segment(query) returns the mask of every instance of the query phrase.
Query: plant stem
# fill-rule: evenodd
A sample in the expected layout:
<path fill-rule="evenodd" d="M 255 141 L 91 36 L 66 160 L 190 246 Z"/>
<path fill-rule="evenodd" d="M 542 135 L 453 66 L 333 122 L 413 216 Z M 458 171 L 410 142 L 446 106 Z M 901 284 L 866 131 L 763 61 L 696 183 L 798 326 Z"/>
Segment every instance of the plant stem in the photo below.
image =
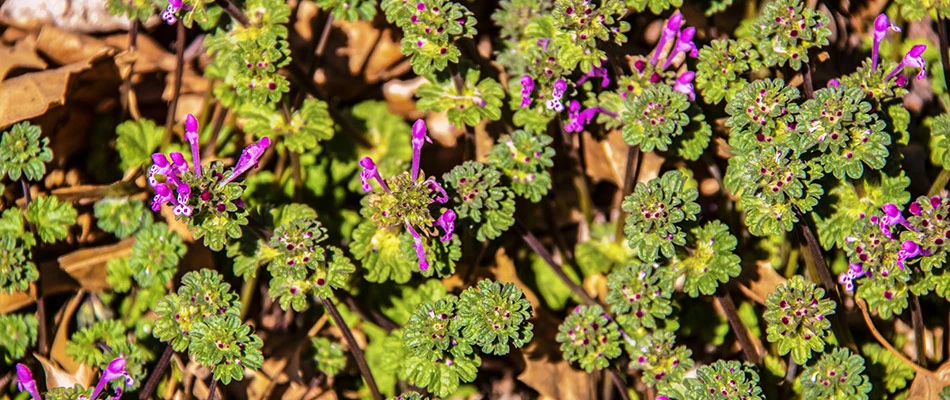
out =
<path fill-rule="evenodd" d="M 568 286 L 573 293 L 580 298 L 581 302 L 587 305 L 598 305 L 598 302 L 594 299 L 580 286 L 568 277 L 561 266 L 554 261 L 552 256 L 540 242 L 523 224 L 520 220 L 515 220 L 515 228 L 525 243 L 539 256 L 547 263 L 563 283 Z"/>
<path fill-rule="evenodd" d="M 177 31 L 176 52 L 176 58 L 175 77 L 173 87 L 173 92 L 166 118 L 165 131 L 162 144 L 163 148 L 171 142 L 172 128 L 174 124 L 176 112 L 181 90 L 184 65 L 184 54 L 186 35 L 186 31 L 181 18 L 176 24 Z"/>
<path fill-rule="evenodd" d="M 941 18 L 936 19 L 937 26 L 939 47 L 943 72 L 944 81 L 946 90 L 950 91 L 950 59 L 948 53 L 948 42 L 947 21 Z M 950 105 L 945 105 L 945 107 L 950 107 Z"/>
<path fill-rule="evenodd" d="M 947 184 L 950 179 L 950 170 L 945 169 L 941 169 L 940 173 L 932 184 L 928 192 L 928 196 L 935 196 L 939 194 Z"/>
<path fill-rule="evenodd" d="M 352 295 L 344 291 L 340 291 L 340 296 L 344 302 L 351 310 L 359 315 L 363 319 L 372 322 L 389 332 L 398 329 L 399 325 L 384 315 L 373 309 L 364 310 L 364 308 Z"/>
<path fill-rule="evenodd" d="M 790 354 L 788 357 L 788 366 L 786 370 L 786 374 L 783 383 L 789 385 L 793 384 L 793 380 L 797 374 L 798 364 L 793 361 L 793 360 Z"/>
<path fill-rule="evenodd" d="M 250 307 L 250 303 L 253 297 L 257 283 L 257 274 L 253 274 L 255 275 L 244 281 L 241 288 L 240 296 L 240 300 L 242 307 L 240 313 L 240 319 L 244 320 Z"/>
<path fill-rule="evenodd" d="M 168 342 L 155 368 L 150 372 L 150 376 L 139 397 L 140 400 L 146 400 L 150 399 L 152 394 L 156 389 L 161 377 L 168 366 L 171 358 L 174 353 L 172 345 Z"/>
<path fill-rule="evenodd" d="M 620 394 L 622 400 L 630 400 L 629 394 L 627 393 L 626 386 L 619 371 L 613 368 L 608 367 L 607 370 L 611 377 L 613 382 L 617 389 Z"/>
<path fill-rule="evenodd" d="M 289 155 L 292 171 L 292 175 L 294 186 L 294 199 L 297 200 L 302 199 L 301 187 L 303 187 L 301 165 L 299 159 L 299 155 L 291 150 Z"/>
<path fill-rule="evenodd" d="M 316 63 L 318 63 L 322 57 L 325 50 L 332 27 L 334 21 L 334 17 L 332 13 L 328 16 L 320 37 L 315 52 L 314 63 L 314 67 L 320 65 Z M 367 60 L 369 57 L 367 55 Z"/>
<path fill-rule="evenodd" d="M 864 300 L 859 298 L 855 298 L 855 302 L 861 310 L 866 325 L 869 329 L 876 340 L 892 354 L 905 364 L 915 370 L 917 373 L 922 374 L 936 381 L 941 383 L 945 386 L 950 385 L 950 381 L 943 379 L 937 374 L 913 362 L 905 356 L 888 342 L 875 327 L 871 318 Z"/>
<path fill-rule="evenodd" d="M 130 99 L 130 94 L 132 86 L 132 79 L 134 67 L 134 59 L 130 64 L 128 74 L 124 79 L 120 89 L 121 97 L 120 101 L 123 109 L 123 118 L 129 111 L 131 106 Z M 129 42 L 128 51 L 133 52 L 136 50 L 137 44 L 137 39 L 139 28 L 139 21 L 137 18 L 133 18 L 130 22 L 129 33 L 128 38 Z"/>
<path fill-rule="evenodd" d="M 812 77 L 811 65 L 810 61 L 804 64 L 803 77 L 803 90 L 805 99 L 814 99 L 814 89 Z"/>
<path fill-rule="evenodd" d="M 209 388 L 209 393 L 207 399 L 208 400 L 213 400 L 217 385 L 217 380 L 212 377 L 212 379 Z"/>
<path fill-rule="evenodd" d="M 353 356 L 361 373 L 363 376 L 372 394 L 373 400 L 380 400 L 383 398 L 378 389 L 375 381 L 361 350 L 350 329 L 331 300 L 327 298 L 321 298 L 322 303 L 334 321 L 335 325 L 340 329 L 348 345 L 347 347 Z"/>
<path fill-rule="evenodd" d="M 632 192 L 638 176 L 642 157 L 639 145 L 629 147 L 626 162 L 624 179 L 621 196 L 621 205 L 624 198 Z M 620 244 L 625 237 L 624 230 L 625 221 L 624 214 L 621 206 L 616 222 L 615 242 Z"/>
<path fill-rule="evenodd" d="M 43 296 L 41 283 L 42 275 L 32 284 L 36 294 L 36 315 L 38 322 L 38 350 L 41 355 L 48 355 L 48 350 L 47 330 L 46 318 L 45 301 Z M 32 196 L 30 186 L 25 177 L 21 177 L 20 181 L 23 192 L 25 203 L 25 208 L 28 210 L 32 200 Z M 27 221 L 27 225 L 31 233 L 34 235 L 36 234 L 36 226 L 31 222 Z"/>
<path fill-rule="evenodd" d="M 215 155 L 219 135 L 229 112 L 229 109 L 219 102 L 216 105 L 211 133 L 206 145 L 203 150 L 202 155 L 202 159 L 209 159 Z"/>
<path fill-rule="evenodd" d="M 828 297 L 837 304 L 842 304 L 836 285 L 832 279 L 827 265 L 822 255 L 820 247 L 810 222 L 797 206 L 793 206 L 793 210 L 798 220 L 796 226 L 802 241 L 801 250 L 805 258 L 808 269 L 818 278 Z M 850 332 L 843 324 L 837 313 L 828 316 L 835 334 L 839 342 L 853 351 L 858 351 Z"/>
<path fill-rule="evenodd" d="M 249 20 L 240 9 L 235 6 L 231 1 L 227 0 L 215 0 L 215 4 L 221 7 L 230 17 L 236 21 L 241 25 L 245 27 L 252 25 Z"/>
<path fill-rule="evenodd" d="M 752 341 L 746 328 L 739 317 L 737 309 L 728 288 L 721 284 L 714 296 L 725 312 L 727 319 L 733 330 L 739 343 L 747 362 L 758 365 L 761 361 L 757 349 Z"/>
<path fill-rule="evenodd" d="M 918 364 L 926 368 L 927 366 L 927 360 L 925 346 L 925 327 L 920 304 L 919 297 L 912 293 L 910 295 L 910 308 L 912 316 L 912 322 L 915 338 L 916 360 Z"/>

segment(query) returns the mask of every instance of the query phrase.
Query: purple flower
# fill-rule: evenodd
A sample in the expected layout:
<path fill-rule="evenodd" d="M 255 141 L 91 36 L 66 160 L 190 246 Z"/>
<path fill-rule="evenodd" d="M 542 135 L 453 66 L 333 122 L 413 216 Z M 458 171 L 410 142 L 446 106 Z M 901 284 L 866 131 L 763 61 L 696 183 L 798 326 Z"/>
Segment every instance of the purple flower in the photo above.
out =
<path fill-rule="evenodd" d="M 189 113 L 186 118 L 185 127 L 185 138 L 188 142 L 192 151 L 192 158 L 194 166 L 194 170 L 197 175 L 201 174 L 199 145 L 198 122 L 197 120 L 193 115 Z"/>
<path fill-rule="evenodd" d="M 589 79 L 594 78 L 601 78 L 601 87 L 605 88 L 610 85 L 610 80 L 608 75 L 608 71 L 606 67 L 594 67 L 591 71 L 583 75 L 577 80 L 576 84 L 581 85 Z M 606 60 L 603 62 L 606 63 Z"/>
<path fill-rule="evenodd" d="M 672 50 L 664 63 L 662 68 L 667 69 L 674 59 L 681 53 L 686 53 L 692 57 L 698 57 L 698 49 L 696 45 L 693 41 L 696 29 L 693 27 L 688 27 L 680 31 L 675 42 Z"/>
<path fill-rule="evenodd" d="M 677 10 L 670 18 L 667 22 L 663 30 L 660 38 L 657 44 L 657 46 L 651 59 L 651 64 L 657 65 L 660 54 L 662 53 L 667 42 L 675 37 L 679 32 L 679 30 L 683 23 L 683 15 Z"/>
<path fill-rule="evenodd" d="M 105 369 L 90 399 L 96 399 L 108 383 L 119 378 L 125 378 L 125 385 L 128 386 L 134 384 L 134 381 L 125 369 L 126 365 L 125 359 L 121 356 L 112 361 Z M 117 396 L 121 394 L 121 390 L 119 390 Z"/>
<path fill-rule="evenodd" d="M 598 107 L 593 107 L 580 111 L 581 105 L 576 100 L 572 100 L 569 106 L 568 113 L 568 122 L 564 125 L 565 131 L 579 133 L 583 131 L 586 125 L 591 122 L 594 117 L 597 113 L 602 113 L 616 118 L 616 114 Z"/>
<path fill-rule="evenodd" d="M 850 293 L 854 291 L 854 280 L 865 276 L 867 272 L 863 268 L 862 264 L 852 263 L 849 267 L 848 271 L 839 274 L 838 281 L 841 284 L 845 285 L 846 291 Z"/>
<path fill-rule="evenodd" d="M 33 378 L 32 373 L 28 367 L 21 363 L 16 364 L 17 380 L 17 387 L 20 392 L 27 391 L 34 400 L 43 400 L 39 393 L 37 385 Z"/>
<path fill-rule="evenodd" d="M 840 82 L 836 79 L 832 79 L 828 81 L 827 85 L 828 87 L 837 88 L 840 86 Z"/>
<path fill-rule="evenodd" d="M 890 227 L 899 224 L 909 229 L 913 230 L 908 221 L 903 217 L 900 209 L 894 203 L 888 203 L 882 206 L 882 210 L 884 211 L 885 215 L 880 218 L 879 226 L 883 234 L 889 238 L 892 238 Z"/>
<path fill-rule="evenodd" d="M 176 15 L 178 11 L 180 11 L 183 5 L 182 0 L 169 0 L 166 9 L 162 12 L 161 17 L 168 25 L 172 25 L 176 23 L 177 19 Z"/>
<path fill-rule="evenodd" d="M 435 223 L 436 225 L 441 227 L 445 232 L 443 236 L 441 237 L 441 241 L 444 242 L 451 240 L 452 234 L 454 230 L 454 223 L 457 217 L 455 212 L 451 209 L 444 211 Z"/>
<path fill-rule="evenodd" d="M 930 255 L 930 253 L 925 250 L 921 249 L 919 245 L 915 241 L 907 240 L 901 243 L 901 249 L 898 253 L 898 264 L 901 269 L 905 268 L 903 261 L 914 258 L 920 255 Z"/>
<path fill-rule="evenodd" d="M 530 107 L 533 100 L 531 96 L 535 86 L 534 79 L 529 75 L 525 75 L 520 79 L 521 87 L 521 97 L 522 95 L 521 104 L 522 108 Z"/>
<path fill-rule="evenodd" d="M 546 106 L 548 110 L 553 110 L 558 113 L 562 112 L 564 108 L 561 100 L 567 88 L 567 83 L 564 79 L 559 79 L 553 84 L 552 94 L 552 98 L 546 102 Z"/>
<path fill-rule="evenodd" d="M 424 142 L 432 143 L 431 139 L 427 136 L 427 131 L 426 126 L 423 120 L 419 119 L 414 124 L 412 128 L 412 137 L 411 141 L 413 150 L 413 154 L 411 170 L 411 181 L 414 182 L 417 180 L 419 172 L 419 166 L 421 151 Z"/>
<path fill-rule="evenodd" d="M 905 55 L 902 61 L 886 76 L 886 80 L 889 80 L 902 71 L 904 67 L 920 68 L 920 72 L 917 75 L 917 79 L 920 80 L 926 76 L 926 62 L 922 55 L 926 49 L 926 45 L 920 44 L 912 47 Z"/>
<path fill-rule="evenodd" d="M 877 63 L 878 62 L 879 48 L 881 43 L 886 36 L 888 30 L 899 32 L 902 30 L 895 25 L 890 23 L 886 14 L 882 13 L 875 19 L 874 24 L 873 42 L 872 51 L 872 69 L 876 69 Z"/>
<path fill-rule="evenodd" d="M 231 174 L 218 184 L 219 188 L 232 181 L 253 167 L 257 166 L 258 161 L 270 144 L 270 139 L 267 137 L 262 137 L 257 143 L 253 143 L 245 148 L 242 153 Z"/>
<path fill-rule="evenodd" d="M 692 83 L 693 78 L 694 80 L 695 74 L 693 71 L 685 71 L 677 78 L 673 86 L 673 90 L 687 95 L 690 100 L 693 101 L 695 100 L 695 95 L 694 86 Z"/>
<path fill-rule="evenodd" d="M 446 203 L 449 198 L 443 187 L 433 178 L 429 178 L 419 183 L 420 168 L 419 166 L 422 146 L 427 142 L 431 143 L 431 139 L 427 136 L 427 130 L 424 121 L 420 119 L 413 124 L 411 141 L 413 150 L 410 187 L 405 190 L 418 190 L 424 186 L 428 189 L 431 202 L 440 203 Z M 426 254 L 423 234 L 427 236 L 435 234 L 434 230 L 428 229 L 430 222 L 426 222 L 417 228 L 410 223 L 410 218 L 400 221 L 413 238 L 413 244 L 419 263 L 419 269 L 424 270 L 428 269 L 429 265 Z M 400 195 L 392 193 L 385 180 L 380 176 L 375 162 L 369 157 L 364 157 L 358 162 L 362 168 L 360 175 L 361 185 L 364 191 L 368 192 L 372 190 L 371 180 L 375 179 L 388 195 Z M 442 227 L 444 234 L 441 238 L 443 242 L 451 239 L 454 228 L 454 223 L 457 217 L 454 211 L 450 209 L 444 211 L 439 218 L 435 221 L 435 225 Z M 387 216 L 388 210 L 380 210 L 383 216 Z M 424 212 L 429 213 L 428 208 Z"/>
<path fill-rule="evenodd" d="M 537 45 L 542 47 L 545 52 L 547 51 L 551 40 L 550 38 L 539 38 L 536 43 Z"/>

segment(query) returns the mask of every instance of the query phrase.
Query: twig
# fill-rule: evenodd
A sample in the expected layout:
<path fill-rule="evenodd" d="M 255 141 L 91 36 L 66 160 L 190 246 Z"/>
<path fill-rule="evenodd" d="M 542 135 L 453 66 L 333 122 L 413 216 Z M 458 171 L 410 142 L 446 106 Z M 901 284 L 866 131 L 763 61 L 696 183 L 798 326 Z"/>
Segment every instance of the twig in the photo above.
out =
<path fill-rule="evenodd" d="M 939 174 L 932 184 L 928 192 L 928 196 L 936 196 L 940 193 L 950 180 L 950 170 L 945 169 L 941 169 Z M 948 74 L 950 74 L 950 70 L 948 70 Z"/>
<path fill-rule="evenodd" d="M 624 179 L 621 196 L 621 205 L 624 198 L 632 192 L 638 176 L 640 167 L 641 153 L 639 145 L 629 147 L 626 162 Z M 625 222 L 624 213 L 621 208 L 618 214 L 616 223 L 615 242 L 620 243 L 625 238 L 624 229 Z"/>
<path fill-rule="evenodd" d="M 213 400 L 217 385 L 218 381 L 212 377 L 212 379 L 209 387 L 209 391 L 208 395 L 207 400 Z"/>
<path fill-rule="evenodd" d="M 547 263 L 563 283 L 568 286 L 573 293 L 580 298 L 583 303 L 589 305 L 598 305 L 598 302 L 594 299 L 580 286 L 568 277 L 564 271 L 562 266 L 558 264 L 554 261 L 552 256 L 548 251 L 532 233 L 528 231 L 521 221 L 516 220 L 515 224 L 515 228 L 525 243 L 539 256 Z"/>
<path fill-rule="evenodd" d="M 375 381 L 363 354 L 350 329 L 331 300 L 327 298 L 321 298 L 322 303 L 334 321 L 335 325 L 340 329 L 348 345 L 347 347 L 353 356 L 361 373 L 367 384 L 372 394 L 373 400 L 380 400 L 383 398 L 378 389 Z"/>
<path fill-rule="evenodd" d="M 757 349 L 752 341 L 746 328 L 739 317 L 737 309 L 727 287 L 722 284 L 714 295 L 716 299 L 722 307 L 726 315 L 728 321 L 736 335 L 738 341 L 745 357 L 748 362 L 758 365 L 761 361 Z"/>
<path fill-rule="evenodd" d="M 246 27 L 252 25 L 246 15 L 229 0 L 215 0 L 215 3 L 219 6 L 233 19 L 243 26 Z"/>
<path fill-rule="evenodd" d="M 332 13 L 328 17 L 325 24 L 318 42 L 315 52 L 315 56 L 314 61 L 319 62 L 322 57 L 325 50 L 332 27 L 334 21 L 334 17 Z M 314 66 L 319 65 L 315 63 Z M 367 55 L 367 59 L 369 58 Z"/>
<path fill-rule="evenodd" d="M 918 364 L 926 368 L 927 366 L 927 360 L 925 348 L 925 328 L 919 298 L 916 294 L 910 293 L 910 306 L 912 318 L 912 322 L 915 339 L 916 360 Z"/>
<path fill-rule="evenodd" d="M 216 154 L 216 150 L 218 138 L 223 126 L 229 112 L 229 109 L 219 102 L 216 105 L 211 133 L 206 145 L 203 150 L 202 155 L 202 159 L 209 159 Z"/>
<path fill-rule="evenodd" d="M 948 53 L 948 41 L 949 39 L 947 33 L 947 25 L 948 21 L 941 18 L 936 19 L 938 31 L 938 40 L 942 65 L 944 73 L 945 90 L 950 90 L 950 59 Z M 950 107 L 950 105 L 945 105 L 945 107 Z"/>
<path fill-rule="evenodd" d="M 149 378 L 139 397 L 140 400 L 146 400 L 150 399 L 158 384 L 162 375 L 167 367 L 174 352 L 172 345 L 168 342 L 155 368 L 151 370 Z"/>
<path fill-rule="evenodd" d="M 913 362 L 890 344 L 876 328 L 873 323 L 866 305 L 863 299 L 855 298 L 855 302 L 861 310 L 865 323 L 877 341 L 892 354 L 905 364 L 912 368 L 918 373 L 922 374 L 938 382 L 940 382 L 945 386 L 950 385 L 950 381 L 941 378 L 933 372 Z"/>
<path fill-rule="evenodd" d="M 611 377 L 613 382 L 617 389 L 620 394 L 622 400 L 630 400 L 629 394 L 627 393 L 626 386 L 619 371 L 613 368 L 608 367 L 607 370 Z"/>
<path fill-rule="evenodd" d="M 814 99 L 814 89 L 812 77 L 811 65 L 810 61 L 804 64 L 803 77 L 803 88 L 804 94 L 806 99 Z"/>
<path fill-rule="evenodd" d="M 176 59 L 175 78 L 173 86 L 173 92 L 166 118 L 165 131 L 163 139 L 163 147 L 171 142 L 172 129 L 174 122 L 181 90 L 184 65 L 184 54 L 186 35 L 186 31 L 181 18 L 176 25 L 177 31 L 176 54 Z"/>

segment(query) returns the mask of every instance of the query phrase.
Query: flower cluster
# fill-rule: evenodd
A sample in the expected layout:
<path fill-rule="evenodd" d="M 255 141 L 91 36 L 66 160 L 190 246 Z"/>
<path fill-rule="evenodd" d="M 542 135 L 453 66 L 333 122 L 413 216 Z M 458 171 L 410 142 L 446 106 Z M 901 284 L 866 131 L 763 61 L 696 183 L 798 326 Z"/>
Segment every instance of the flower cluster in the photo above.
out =
<path fill-rule="evenodd" d="M 449 62 L 458 62 L 461 52 L 454 43 L 456 39 L 464 37 L 472 38 L 476 33 L 475 26 L 476 20 L 473 14 L 464 5 L 444 0 L 423 0 L 417 1 L 395 0 L 384 0 L 381 5 L 388 21 L 395 24 L 402 29 L 404 34 L 401 44 L 401 52 L 406 55 L 411 55 L 412 68 L 417 74 L 424 75 L 445 69 Z"/>
<path fill-rule="evenodd" d="M 873 23 L 872 55 L 870 61 L 866 60 L 854 73 L 840 78 L 840 85 L 859 88 L 869 97 L 882 102 L 888 100 L 898 99 L 908 92 L 904 88 L 908 82 L 908 78 L 903 74 L 905 67 L 920 69 L 915 77 L 919 80 L 926 76 L 926 62 L 922 55 L 928 46 L 921 44 L 915 45 L 908 50 L 900 62 L 896 63 L 879 60 L 880 46 L 889 31 L 901 32 L 900 28 L 892 24 L 886 14 L 880 14 Z M 828 86 L 839 84 L 839 80 L 832 80 Z"/>
<path fill-rule="evenodd" d="M 649 58 L 638 56 L 631 58 L 632 76 L 625 76 L 620 79 L 621 93 L 621 97 L 639 96 L 641 92 L 652 85 L 662 82 L 670 85 L 678 93 L 682 94 L 691 100 L 695 98 L 694 89 L 692 83 L 695 73 L 684 69 L 680 74 L 668 70 L 680 56 L 694 58 L 698 56 L 698 48 L 693 40 L 696 31 L 695 27 L 683 27 L 685 22 L 682 14 L 677 10 L 665 23 L 660 37 L 654 50 Z"/>
<path fill-rule="evenodd" d="M 110 362 L 104 370 L 98 382 L 90 396 L 81 395 L 77 398 L 81 400 L 96 400 L 104 390 L 107 384 L 117 379 L 123 378 L 126 386 L 134 385 L 134 381 L 126 370 L 126 360 L 121 355 L 119 357 Z M 42 400 L 38 387 L 29 368 L 23 364 L 16 364 L 16 379 L 17 387 L 20 392 L 25 392 L 29 393 L 33 400 Z M 121 386 L 117 386 L 114 395 L 116 399 L 122 396 L 123 390 Z"/>
<path fill-rule="evenodd" d="M 625 331 L 635 331 L 643 327 L 648 328 L 656 327 L 658 321 L 663 321 L 673 310 L 670 299 L 673 292 L 673 280 L 671 275 L 665 272 L 666 270 L 657 266 L 633 262 L 621 268 L 616 269 L 608 275 L 607 282 L 608 292 L 605 300 L 610 306 L 610 311 L 616 316 L 616 320 Z"/>
<path fill-rule="evenodd" d="M 864 359 L 860 355 L 854 354 L 847 348 L 836 348 L 832 352 L 823 354 L 817 363 L 806 368 L 801 377 L 801 381 L 805 398 L 839 398 L 866 399 L 868 394 L 872 389 L 871 383 L 864 373 L 865 367 Z"/>
<path fill-rule="evenodd" d="M 423 144 L 427 141 L 431 143 L 423 120 L 417 120 L 412 129 L 412 142 L 413 154 L 411 170 L 384 180 L 381 176 L 373 159 L 366 156 L 358 162 L 362 168 L 360 175 L 362 188 L 366 192 L 373 191 L 372 180 L 377 181 L 383 192 L 371 194 L 368 205 L 375 210 L 372 219 L 380 227 L 387 230 L 402 225 L 411 235 L 420 270 L 426 271 L 430 265 L 426 254 L 425 237 L 438 236 L 438 232 L 433 228 L 433 224 L 441 228 L 443 232 L 440 238 L 441 242 L 446 242 L 452 239 L 457 214 L 451 209 L 444 209 L 438 219 L 433 219 L 429 207 L 435 203 L 444 204 L 449 198 L 445 191 L 434 177 L 426 178 L 424 173 L 420 173 L 420 157 Z"/>
<path fill-rule="evenodd" d="M 766 304 L 766 312 L 762 315 L 768 324 L 768 342 L 778 342 L 778 350 L 780 355 L 791 353 L 793 360 L 800 365 L 806 363 L 813 352 L 821 352 L 824 348 L 831 324 L 825 317 L 835 312 L 835 302 L 824 298 L 825 291 L 813 283 L 805 281 L 800 275 L 796 275 L 769 295 Z"/>
<path fill-rule="evenodd" d="M 564 321 L 560 326 L 556 339 L 565 358 L 570 361 L 579 363 L 581 367 L 590 372 L 596 369 L 605 369 L 609 364 L 610 360 L 619 356 L 621 352 L 619 344 L 620 332 L 616 323 L 608 319 L 605 312 L 600 306 L 578 306 Z"/>
<path fill-rule="evenodd" d="M 636 250 L 640 259 L 648 263 L 656 260 L 659 254 L 669 258 L 673 257 L 676 246 L 686 245 L 686 233 L 682 226 L 684 221 L 695 221 L 700 211 L 700 206 L 696 202 L 698 191 L 694 188 L 685 188 L 686 176 L 677 171 L 671 171 L 646 183 L 638 183 L 632 193 L 625 198 L 621 208 L 628 213 L 624 230 L 629 247 Z"/>
<path fill-rule="evenodd" d="M 662 391 L 671 385 L 682 381 L 687 371 L 693 367 L 694 362 L 691 358 L 692 351 L 684 346 L 675 346 L 675 335 L 670 330 L 659 330 L 637 340 L 635 345 L 627 343 L 627 347 L 631 360 L 628 368 L 643 371 L 643 382 Z"/>
<path fill-rule="evenodd" d="M 822 12 L 809 8 L 800 0 L 774 0 L 767 5 L 753 27 L 755 37 L 759 53 L 763 55 L 764 62 L 770 66 L 778 66 L 788 64 L 795 70 L 801 69 L 803 63 L 809 63 L 808 50 L 828 45 L 828 38 L 831 34 L 831 30 L 827 27 L 830 22 L 830 18 Z"/>
<path fill-rule="evenodd" d="M 155 192 L 151 205 L 152 211 L 159 211 L 163 205 L 169 205 L 177 218 L 185 220 L 198 238 L 207 235 L 204 242 L 216 251 L 222 248 L 226 237 L 237 238 L 241 236 L 240 225 L 246 224 L 246 212 L 241 196 L 244 187 L 233 181 L 256 165 L 270 143 L 269 138 L 265 137 L 245 148 L 233 169 L 225 175 L 222 163 L 216 162 L 202 169 L 198 139 L 198 121 L 190 113 L 185 120 L 185 137 L 191 148 L 192 162 L 190 166 L 182 153 L 172 152 L 168 154 L 156 153 L 152 155 L 153 163 L 148 172 L 148 182 Z"/>

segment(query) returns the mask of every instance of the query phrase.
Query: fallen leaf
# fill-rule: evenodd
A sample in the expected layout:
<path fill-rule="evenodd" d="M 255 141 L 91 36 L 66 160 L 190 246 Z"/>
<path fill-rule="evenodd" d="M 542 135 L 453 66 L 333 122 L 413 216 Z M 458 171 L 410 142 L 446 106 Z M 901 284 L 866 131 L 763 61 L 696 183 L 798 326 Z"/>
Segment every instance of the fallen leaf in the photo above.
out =
<path fill-rule="evenodd" d="M 769 262 L 762 260 L 757 261 L 754 275 L 750 275 L 747 281 L 748 285 L 741 283 L 737 285 L 742 293 L 757 303 L 764 305 L 768 295 L 776 290 L 777 286 L 783 284 L 786 280 L 784 277 L 778 274 Z"/>
<path fill-rule="evenodd" d="M 587 372 L 573 368 L 568 362 L 562 359 L 552 357 L 548 352 L 542 351 L 537 338 L 523 351 L 525 368 L 522 373 L 518 376 L 518 380 L 524 383 L 539 393 L 543 399 L 583 400 L 596 398 L 597 389 L 593 387 L 593 380 Z M 544 341 L 552 347 L 551 343 L 555 343 L 552 336 L 551 341 Z M 558 322 L 552 321 L 553 325 L 543 325 L 546 326 L 555 326 Z"/>
<path fill-rule="evenodd" d="M 35 302 L 35 294 L 32 290 L 29 292 L 18 292 L 8 293 L 0 291 L 0 314 L 6 314 L 17 310 Z"/>
<path fill-rule="evenodd" d="M 33 36 L 28 36 L 17 42 L 14 47 L 0 46 L 0 80 L 3 80 L 10 71 L 17 68 L 45 69 L 47 65 L 45 61 L 36 54 L 36 40 Z"/>
<path fill-rule="evenodd" d="M 628 145 L 624 142 L 620 130 L 612 130 L 604 140 L 597 141 L 586 131 L 581 135 L 584 151 L 585 171 L 594 183 L 602 181 L 610 182 L 619 187 L 623 184 L 626 165 Z"/>
<path fill-rule="evenodd" d="M 75 361 L 73 358 L 67 355 L 65 350 L 69 337 L 70 322 L 73 321 L 73 316 L 85 295 L 84 291 L 80 290 L 70 300 L 63 309 L 58 319 L 56 332 L 50 352 L 50 358 L 59 365 L 68 373 L 84 373 L 88 374 L 88 367 Z M 91 380 L 91 376 L 88 376 L 84 385 L 88 385 Z"/>
<path fill-rule="evenodd" d="M 98 293 L 111 287 L 106 281 L 107 269 L 106 265 L 110 259 L 125 257 L 129 255 L 135 242 L 135 238 L 126 238 L 118 243 L 110 245 L 79 249 L 58 258 L 60 268 L 78 281 L 83 289 L 91 292 Z"/>
<path fill-rule="evenodd" d="M 537 295 L 523 282 L 518 278 L 516 268 L 512 259 L 506 253 L 504 248 L 500 247 L 496 252 L 495 257 L 495 265 L 491 268 L 497 282 L 510 282 L 515 284 L 522 289 L 527 300 L 534 310 L 539 310 L 540 305 L 540 301 Z"/>
<path fill-rule="evenodd" d="M 931 374 L 917 373 L 911 385 L 906 398 L 918 400 L 941 400 L 940 393 L 944 387 L 950 384 L 950 362 L 946 362 Z"/>
<path fill-rule="evenodd" d="M 426 124 L 429 136 L 435 140 L 438 144 L 444 148 L 455 148 L 460 137 L 466 133 L 464 127 L 457 127 L 449 122 L 447 115 L 447 111 L 430 113 L 426 119 Z"/>
<path fill-rule="evenodd" d="M 346 47 L 338 50 L 337 54 L 347 56 L 350 73 L 355 76 L 364 75 L 367 83 L 375 83 L 379 81 L 380 72 L 397 63 L 404 58 L 400 50 L 400 43 L 393 40 L 393 35 L 390 29 L 380 30 L 374 27 L 372 23 L 364 21 L 334 21 L 334 27 L 338 28 L 347 36 Z"/>
<path fill-rule="evenodd" d="M 105 197 L 114 196 L 127 196 L 142 192 L 133 182 L 127 181 L 120 181 L 115 183 L 107 185 L 81 185 L 68 187 L 52 190 L 51 194 L 57 197 L 60 201 L 69 202 L 75 202 L 84 205 L 93 203 Z"/>
<path fill-rule="evenodd" d="M 55 69 L 26 74 L 0 82 L 0 127 L 5 127 L 17 122 L 32 118 L 43 114 L 54 105 L 60 105 L 64 103 L 67 89 L 73 75 L 90 68 L 90 64 L 86 62 L 79 62 Z"/>
<path fill-rule="evenodd" d="M 390 80 L 383 84 L 383 95 L 387 103 L 389 111 L 394 114 L 413 119 L 423 116 L 416 108 L 413 98 L 418 87 L 428 82 L 424 77 L 418 77 L 410 80 L 400 80 L 396 79 Z"/>
<path fill-rule="evenodd" d="M 104 55 L 114 55 L 117 50 L 100 40 L 89 36 L 66 31 L 52 26 L 43 26 L 37 38 L 37 48 L 40 52 L 61 65 L 71 64 L 100 57 Z"/>

